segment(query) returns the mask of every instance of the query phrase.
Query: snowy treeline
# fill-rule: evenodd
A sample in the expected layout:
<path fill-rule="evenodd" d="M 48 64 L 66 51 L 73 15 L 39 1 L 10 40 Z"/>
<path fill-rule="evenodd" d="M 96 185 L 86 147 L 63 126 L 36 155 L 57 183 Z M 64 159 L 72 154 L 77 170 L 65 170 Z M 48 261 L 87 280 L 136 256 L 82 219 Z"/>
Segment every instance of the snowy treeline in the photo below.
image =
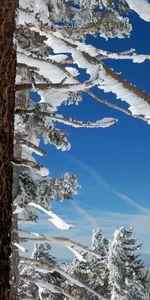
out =
<path fill-rule="evenodd" d="M 88 0 L 72 1 L 52 0 L 20 0 L 17 16 L 17 30 L 15 36 L 15 41 L 17 52 L 16 99 L 15 120 L 14 151 L 14 184 L 16 188 L 14 201 L 12 243 L 12 283 L 14 299 L 79 299 L 146 300 L 145 281 L 141 275 L 142 263 L 133 252 L 138 248 L 131 236 L 133 231 L 122 228 L 116 232 L 112 243 L 103 237 L 99 229 L 94 232 L 92 245 L 90 249 L 83 245 L 66 238 L 40 235 L 29 231 L 23 233 L 20 227 L 22 222 L 38 222 L 38 210 L 42 211 L 49 217 L 49 221 L 60 230 L 72 229 L 72 225 L 53 212 L 52 204 L 54 200 L 63 201 L 71 199 L 77 194 L 78 184 L 76 176 L 68 172 L 53 179 L 47 168 L 42 166 L 36 161 L 34 153 L 41 156 L 46 155 L 46 151 L 40 147 L 41 138 L 45 145 L 53 145 L 61 151 L 68 151 L 71 146 L 68 140 L 67 132 L 60 129 L 60 124 L 77 128 L 106 128 L 115 124 L 119 120 L 105 116 L 100 120 L 91 121 L 74 119 L 59 114 L 59 106 L 78 104 L 82 101 L 83 92 L 95 100 L 129 115 L 150 123 L 150 96 L 129 83 L 104 63 L 105 59 L 129 59 L 136 63 L 141 63 L 150 59 L 150 55 L 136 54 L 134 49 L 121 53 L 114 53 L 86 44 L 86 38 L 87 34 L 104 36 L 105 39 L 119 37 L 117 38 L 129 37 L 132 29 L 127 13 L 133 8 L 144 20 L 148 21 L 147 13 L 150 6 L 145 0 L 139 0 L 139 5 L 135 6 L 134 1 Z M 74 253 L 77 259 L 74 263 L 68 266 L 64 264 L 57 264 L 57 260 L 50 255 L 50 250 L 53 243 L 62 245 Z M 98 92 L 94 93 L 92 87 L 102 90 L 106 93 L 111 91 L 118 98 L 128 104 L 128 110 L 98 96 Z M 21 242 L 29 242 L 35 241 L 35 248 L 31 259 L 26 257 L 19 257 L 19 252 L 29 250 L 22 246 Z M 83 69 L 86 73 L 86 79 L 80 81 Z M 19 221 L 19 229 L 16 222 Z"/>
<path fill-rule="evenodd" d="M 67 264 L 63 263 L 57 263 L 55 259 L 51 254 L 51 247 L 48 241 L 48 237 L 42 240 L 42 235 L 29 234 L 23 230 L 21 234 L 25 236 L 21 240 L 25 242 L 30 241 L 34 242 L 34 250 L 32 255 L 32 259 L 21 257 L 19 269 L 20 269 L 19 294 L 23 297 L 27 296 L 36 298 L 37 299 L 61 299 L 81 299 L 86 300 L 91 299 L 95 300 L 99 299 L 124 300 L 148 300 L 150 296 L 149 289 L 150 280 L 149 277 L 149 271 L 144 268 L 144 265 L 140 257 L 137 252 L 141 249 L 141 244 L 137 243 L 136 239 L 132 236 L 133 232 L 132 228 L 126 229 L 122 227 L 114 232 L 114 237 L 112 241 L 110 241 L 103 236 L 102 231 L 98 228 L 93 231 L 92 243 L 90 248 L 91 253 L 86 251 L 86 249 L 78 250 L 81 248 L 76 245 L 71 246 L 74 252 L 76 259 Z"/>

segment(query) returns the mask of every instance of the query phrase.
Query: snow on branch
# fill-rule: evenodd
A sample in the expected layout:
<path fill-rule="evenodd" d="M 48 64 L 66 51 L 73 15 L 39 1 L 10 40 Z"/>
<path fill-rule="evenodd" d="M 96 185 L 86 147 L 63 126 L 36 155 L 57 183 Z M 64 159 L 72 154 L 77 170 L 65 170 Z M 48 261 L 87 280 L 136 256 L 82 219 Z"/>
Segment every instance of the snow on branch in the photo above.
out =
<path fill-rule="evenodd" d="M 104 92 L 112 92 L 117 95 L 115 96 L 126 102 L 130 105 L 129 109 L 130 109 L 133 115 L 141 115 L 145 117 L 145 120 L 149 122 L 150 116 L 150 96 L 140 90 L 128 82 L 115 72 L 102 63 L 95 57 L 86 52 L 84 48 L 79 50 L 78 45 L 75 44 L 71 39 L 67 39 L 62 36 L 59 32 L 54 32 L 47 35 L 47 39 L 46 43 L 54 49 L 55 53 L 63 53 L 70 52 L 72 55 L 75 64 L 76 62 L 80 68 L 85 68 L 90 76 L 90 80 L 93 81 L 99 79 L 99 83 L 98 87 L 104 90 Z M 37 29 L 39 33 L 41 31 Z"/>
<path fill-rule="evenodd" d="M 12 244 L 18 249 L 23 252 L 28 252 L 28 250 L 24 248 L 24 247 L 15 242 Z"/>
<path fill-rule="evenodd" d="M 131 9 L 135 11 L 142 19 L 148 22 L 150 22 L 150 2 L 149 4 L 147 0 L 126 0 L 126 1 L 128 4 L 130 8 Z"/>
<path fill-rule="evenodd" d="M 55 84 L 60 83 L 63 81 L 61 80 L 65 80 L 66 83 L 71 84 L 75 84 L 76 82 L 76 81 L 67 70 L 64 69 L 57 63 L 49 60 L 47 61 L 43 59 L 43 60 L 36 57 L 28 56 L 30 55 L 26 55 L 23 53 L 19 53 L 18 51 L 17 56 L 17 62 L 20 63 L 24 63 L 28 66 L 31 67 L 38 68 L 38 73 L 46 79 Z"/>
<path fill-rule="evenodd" d="M 98 297 L 98 299 L 103 300 L 108 300 L 102 296 L 87 285 L 85 284 L 81 281 L 75 278 L 71 275 L 66 272 L 63 268 L 58 265 L 50 266 L 47 264 L 42 263 L 36 260 L 28 259 L 24 258 L 19 262 L 25 264 L 26 262 L 24 261 L 27 261 L 36 266 L 37 264 L 38 268 L 38 271 L 42 272 L 42 271 L 46 269 L 47 270 L 50 272 L 54 272 L 55 271 L 62 275 L 63 276 L 70 282 L 75 285 L 80 286 L 78 287 L 84 288 L 94 295 Z M 40 279 L 40 286 L 45 288 L 45 287 Z M 47 284 L 45 281 L 46 286 L 47 288 Z M 35 283 L 37 282 L 35 278 Z M 21 277 L 23 280 L 22 276 Z M 39 268 L 40 266 L 40 270 Z"/>
<path fill-rule="evenodd" d="M 51 291 L 52 293 L 57 294 L 62 294 L 72 300 L 76 300 L 76 298 L 71 296 L 62 289 L 59 287 L 50 283 L 49 283 L 46 281 L 40 279 L 29 277 L 31 276 L 23 275 L 19 275 L 19 278 L 24 281 L 29 282 L 31 282 L 38 286 L 39 289 L 43 288 Z"/>
<path fill-rule="evenodd" d="M 22 138 L 19 142 L 23 147 L 27 147 L 27 149 L 32 149 L 30 150 L 41 156 L 43 156 L 47 154 L 47 152 L 34 144 L 29 141 L 27 141 L 23 139 Z"/>
<path fill-rule="evenodd" d="M 17 91 L 20 90 L 25 90 L 34 89 L 32 88 L 39 90 L 46 90 L 50 89 L 63 91 L 63 92 L 67 91 L 75 91 L 73 92 L 83 91 L 88 88 L 90 88 L 98 84 L 99 83 L 95 80 L 96 81 L 87 81 L 84 83 L 76 83 L 72 84 L 62 83 L 34 83 L 34 87 L 32 83 L 19 83 L 15 86 Z"/>
<path fill-rule="evenodd" d="M 45 209 L 41 206 L 35 203 L 32 202 L 28 203 L 28 205 L 36 208 L 43 211 L 45 213 L 52 218 L 49 219 L 50 222 L 53 222 L 51 223 L 59 229 L 64 230 L 66 230 L 70 229 L 74 226 L 72 225 L 67 223 L 61 218 L 51 211 L 49 211 Z"/>
<path fill-rule="evenodd" d="M 38 164 L 31 160 L 29 160 L 22 158 L 18 157 L 14 157 L 12 163 L 12 164 L 17 165 L 21 167 L 24 166 L 22 167 L 26 167 L 37 170 L 37 173 L 44 177 L 44 176 L 48 176 L 49 172 L 49 171 L 46 167 L 42 167 Z"/>
<path fill-rule="evenodd" d="M 99 259 L 101 259 L 101 255 L 95 251 L 92 250 L 80 243 L 73 241 L 70 239 L 65 237 L 61 237 L 49 236 L 32 232 L 27 231 L 20 229 L 15 231 L 21 234 L 23 233 L 27 235 L 27 237 L 20 237 L 20 240 L 24 241 L 24 242 L 29 240 L 38 242 L 43 241 L 48 241 L 51 243 L 53 243 L 61 245 L 68 248 L 69 250 L 73 252 L 72 249 L 78 249 L 96 257 Z"/>
<path fill-rule="evenodd" d="M 24 114 L 34 114 L 34 113 L 41 116 L 46 116 L 51 118 L 52 120 L 63 123 L 67 125 L 70 125 L 77 128 L 83 127 L 90 128 L 98 128 L 102 127 L 102 128 L 111 126 L 112 125 L 118 121 L 118 119 L 112 118 L 103 118 L 102 120 L 98 120 L 98 121 L 92 123 L 92 122 L 81 121 L 73 120 L 72 118 L 68 118 L 62 115 L 55 114 L 47 112 L 40 111 L 40 110 L 36 108 L 35 109 L 27 110 L 23 109 L 19 108 L 21 109 L 16 109 L 16 113 L 19 114 L 23 115 Z"/>
<path fill-rule="evenodd" d="M 132 115 L 132 113 L 130 111 L 120 107 L 107 101 L 96 95 L 91 91 L 89 90 L 84 91 L 94 99 L 99 102 L 107 106 L 117 110 L 124 113 L 124 114 L 140 119 L 144 121 L 145 121 L 144 117 L 137 115 Z"/>
<path fill-rule="evenodd" d="M 105 65 L 101 63 L 100 68 L 99 76 L 100 76 L 99 88 L 104 90 L 104 92 L 113 92 L 116 96 L 118 98 L 122 100 L 123 101 L 125 101 L 130 105 L 129 108 L 133 115 L 141 115 L 145 117 L 144 119 L 150 123 L 150 95 L 147 94 L 143 92 L 136 87 L 132 85 L 124 79 L 118 74 L 116 73 Z"/>

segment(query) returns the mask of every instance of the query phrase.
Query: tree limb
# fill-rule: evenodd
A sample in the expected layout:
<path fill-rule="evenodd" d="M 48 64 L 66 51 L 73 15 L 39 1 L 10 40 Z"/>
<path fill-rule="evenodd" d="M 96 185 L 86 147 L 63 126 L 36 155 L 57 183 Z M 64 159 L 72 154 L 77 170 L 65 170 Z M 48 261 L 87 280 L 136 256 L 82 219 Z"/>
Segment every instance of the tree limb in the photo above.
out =
<path fill-rule="evenodd" d="M 74 284 L 82 288 L 84 288 L 94 295 L 98 297 L 99 299 L 103 300 L 107 300 L 107 299 L 103 297 L 98 293 L 88 286 L 81 281 L 75 278 L 64 270 L 64 269 L 59 266 L 61 265 L 55 265 L 49 266 L 48 264 L 42 263 L 36 260 L 26 258 L 22 258 L 23 260 L 19 262 L 22 263 L 26 264 L 25 260 L 26 261 L 30 262 L 30 264 L 36 265 L 40 267 L 42 273 L 42 269 L 45 269 L 51 272 L 57 271 L 55 272 L 57 272 L 63 276 L 69 281 Z M 36 282 L 36 279 L 35 280 Z"/>
<path fill-rule="evenodd" d="M 35 114 L 45 117 L 43 116 L 50 117 L 52 120 L 63 123 L 67 125 L 72 125 L 70 126 L 77 127 L 96 128 L 103 127 L 113 124 L 118 121 L 117 119 L 107 120 L 105 122 L 105 119 L 99 120 L 95 122 L 81 121 L 76 120 L 72 120 L 72 118 L 68 118 L 64 116 L 60 115 L 57 115 L 52 113 L 40 111 L 38 108 L 34 108 L 34 109 L 27 110 L 20 108 L 21 109 L 16 109 L 16 113 L 21 115 L 28 114 Z"/>
<path fill-rule="evenodd" d="M 101 259 L 101 255 L 85 246 L 80 243 L 74 241 L 68 238 L 64 237 L 49 236 L 41 234 L 39 234 L 32 232 L 27 231 L 20 229 L 16 231 L 21 234 L 22 233 L 24 233 L 28 235 L 29 236 L 22 239 L 27 239 L 37 241 L 39 240 L 44 242 L 45 241 L 50 241 L 48 242 L 59 244 L 63 246 L 68 248 L 68 246 L 70 247 L 69 249 L 71 252 L 71 248 L 76 248 L 96 257 L 99 259 Z M 20 238 L 21 240 L 21 237 Z"/>

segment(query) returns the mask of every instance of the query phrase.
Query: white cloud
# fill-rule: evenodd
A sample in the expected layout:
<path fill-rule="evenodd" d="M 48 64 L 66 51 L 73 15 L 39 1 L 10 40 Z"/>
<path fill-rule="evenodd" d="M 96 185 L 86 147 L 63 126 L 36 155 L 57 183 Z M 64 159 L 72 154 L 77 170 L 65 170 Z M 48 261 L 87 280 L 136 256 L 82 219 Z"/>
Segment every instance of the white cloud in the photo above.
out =
<path fill-rule="evenodd" d="M 71 161 L 86 173 L 90 175 L 93 179 L 95 179 L 97 183 L 101 185 L 104 189 L 111 193 L 124 202 L 135 208 L 136 208 L 140 211 L 146 213 L 150 213 L 150 210 L 147 209 L 141 205 L 140 206 L 137 202 L 127 195 L 123 193 L 119 192 L 99 173 L 93 168 L 90 166 L 67 154 L 67 158 Z"/>

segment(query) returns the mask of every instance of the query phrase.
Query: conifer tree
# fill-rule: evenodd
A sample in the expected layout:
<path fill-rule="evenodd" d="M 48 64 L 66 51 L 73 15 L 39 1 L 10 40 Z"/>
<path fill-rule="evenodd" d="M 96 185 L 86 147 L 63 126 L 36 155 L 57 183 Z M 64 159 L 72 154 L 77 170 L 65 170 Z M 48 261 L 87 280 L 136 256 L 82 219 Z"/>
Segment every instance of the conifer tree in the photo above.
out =
<path fill-rule="evenodd" d="M 132 234 L 133 230 L 131 229 L 128 230 L 122 227 L 120 230 L 115 231 L 114 235 L 114 239 L 110 247 L 108 258 L 108 267 L 110 275 L 109 276 L 109 280 L 111 288 L 111 300 L 130 300 L 135 299 L 139 300 L 141 299 L 145 300 L 145 293 L 144 286 L 140 278 L 141 270 L 143 268 L 143 264 L 136 253 L 136 251 L 140 249 L 141 245 L 136 245 L 136 239 L 132 238 Z"/>
<path fill-rule="evenodd" d="M 107 265 L 108 263 L 108 259 L 109 241 L 104 237 L 100 228 L 95 229 L 97 230 L 93 230 L 92 242 L 91 249 L 95 252 L 99 254 L 99 258 L 92 256 L 87 256 L 83 254 L 83 260 L 79 261 L 77 258 L 72 265 L 71 270 L 71 274 L 72 274 L 86 284 L 95 291 L 99 293 L 102 297 L 104 297 L 108 299 L 110 291 L 109 292 L 108 278 L 109 274 Z M 90 300 L 90 299 L 94 300 L 98 300 L 98 297 L 96 295 L 92 295 L 90 292 L 85 289 L 81 288 L 76 288 L 72 287 L 72 295 L 75 295 L 79 297 L 79 299 L 85 299 Z M 70 270 L 70 265 L 69 268 Z"/>

